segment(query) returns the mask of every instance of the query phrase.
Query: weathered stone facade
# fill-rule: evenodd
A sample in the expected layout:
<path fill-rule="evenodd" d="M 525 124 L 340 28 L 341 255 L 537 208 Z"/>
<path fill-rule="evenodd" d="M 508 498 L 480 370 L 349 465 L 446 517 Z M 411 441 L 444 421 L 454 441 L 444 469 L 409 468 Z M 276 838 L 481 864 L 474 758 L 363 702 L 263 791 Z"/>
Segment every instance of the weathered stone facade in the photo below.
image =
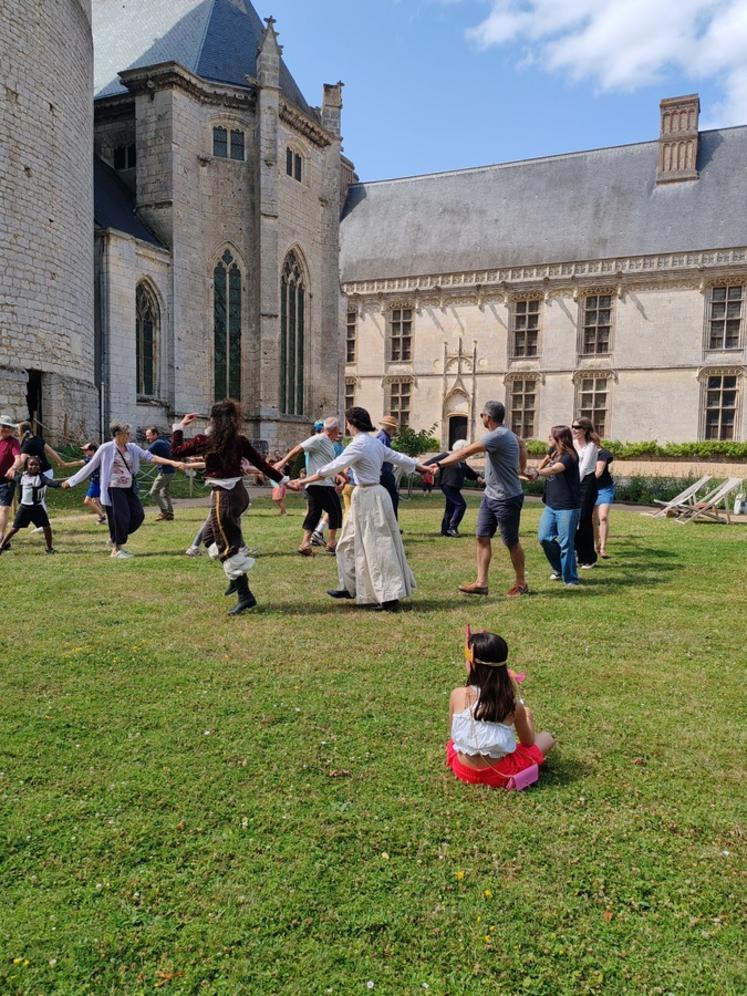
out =
<path fill-rule="evenodd" d="M 511 423 L 523 436 L 545 438 L 552 424 L 568 424 L 576 414 L 589 414 L 607 438 L 682 442 L 706 439 L 747 440 L 747 223 L 731 206 L 744 201 L 747 127 L 697 133 L 698 97 L 691 96 L 662 101 L 662 135 L 659 142 L 351 187 L 341 228 L 343 290 L 347 297 L 346 399 L 370 408 L 375 417 L 392 411 L 416 429 L 433 428 L 443 444 L 480 435 L 480 406 L 489 399 L 505 400 Z"/>
<path fill-rule="evenodd" d="M 95 150 L 112 167 L 117 147 L 135 146 L 137 165 L 116 170 L 133 192 L 137 218 L 155 234 L 154 245 L 109 225 L 100 235 L 97 268 L 103 290 L 100 315 L 104 355 L 106 412 L 141 426 L 152 421 L 162 426 L 188 410 L 206 413 L 217 395 L 215 379 L 214 315 L 216 310 L 214 272 L 227 252 L 240 273 L 241 395 L 251 436 L 281 447 L 303 435 L 314 418 L 340 410 L 342 381 L 338 253 L 341 170 L 340 139 L 341 86 L 326 86 L 321 113 L 312 112 L 290 101 L 281 88 L 281 51 L 271 18 L 260 40 L 256 79 L 247 77 L 242 86 L 206 80 L 174 61 L 124 70 L 119 75 L 127 90 L 96 101 Z M 291 415 L 284 413 L 281 398 L 281 270 L 292 251 L 303 272 L 305 308 L 303 322 L 303 406 Z M 159 319 L 155 349 L 155 391 L 147 398 L 136 394 L 136 288 L 145 280 L 158 302 Z M 217 155 L 214 146 L 215 128 L 241 135 L 242 155 Z M 287 149 L 301 158 L 301 179 L 286 172 Z"/>
<path fill-rule="evenodd" d="M 51 5 L 22 0 L 8 0 L 0 22 L 0 258 L 0 408 L 20 419 L 36 413 L 50 438 L 60 441 L 69 433 L 88 435 L 98 431 L 98 393 L 95 382 L 92 172 L 92 49 L 90 0 L 61 0 Z"/>

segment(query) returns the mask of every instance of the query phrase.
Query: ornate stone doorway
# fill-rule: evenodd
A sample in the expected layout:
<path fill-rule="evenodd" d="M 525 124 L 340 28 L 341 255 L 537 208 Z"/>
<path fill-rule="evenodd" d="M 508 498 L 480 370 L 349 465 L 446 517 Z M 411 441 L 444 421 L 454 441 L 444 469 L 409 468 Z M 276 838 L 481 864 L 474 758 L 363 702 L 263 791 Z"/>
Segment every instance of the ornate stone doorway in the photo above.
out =
<path fill-rule="evenodd" d="M 455 442 L 460 439 L 468 440 L 468 420 L 466 415 L 451 415 L 449 418 L 448 445 L 450 450 Z"/>

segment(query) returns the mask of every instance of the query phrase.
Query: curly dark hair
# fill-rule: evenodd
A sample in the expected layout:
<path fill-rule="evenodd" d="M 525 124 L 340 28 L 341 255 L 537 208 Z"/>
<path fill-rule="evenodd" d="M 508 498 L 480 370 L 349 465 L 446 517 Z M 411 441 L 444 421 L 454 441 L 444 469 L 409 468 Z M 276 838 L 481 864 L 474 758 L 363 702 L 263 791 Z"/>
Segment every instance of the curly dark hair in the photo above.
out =
<path fill-rule="evenodd" d="M 349 407 L 345 412 L 346 421 L 360 431 L 365 432 L 369 432 L 374 431 L 374 427 L 371 421 L 369 413 L 366 409 L 358 406 Z"/>
<path fill-rule="evenodd" d="M 227 399 L 213 405 L 210 412 L 210 424 L 211 428 L 208 438 L 206 453 L 214 453 L 221 452 L 230 460 L 238 456 L 240 447 L 238 440 L 243 423 L 243 412 L 239 403 L 232 400 Z"/>
<path fill-rule="evenodd" d="M 479 695 L 474 711 L 474 719 L 489 722 L 502 722 L 515 712 L 515 686 L 508 672 L 507 666 L 495 666 L 505 663 L 508 658 L 508 646 L 501 636 L 487 632 L 474 633 L 469 644 L 474 648 L 475 664 L 469 675 L 467 684 L 479 688 Z"/>

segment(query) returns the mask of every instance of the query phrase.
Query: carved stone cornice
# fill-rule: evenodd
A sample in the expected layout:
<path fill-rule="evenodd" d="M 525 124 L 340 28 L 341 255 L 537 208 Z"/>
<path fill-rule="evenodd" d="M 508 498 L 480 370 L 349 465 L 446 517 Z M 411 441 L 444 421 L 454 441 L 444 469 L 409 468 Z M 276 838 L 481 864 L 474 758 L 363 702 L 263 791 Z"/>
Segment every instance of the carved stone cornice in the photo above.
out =
<path fill-rule="evenodd" d="M 234 85 L 209 82 L 191 72 L 175 60 L 144 67 L 120 71 L 119 78 L 130 94 L 148 93 L 153 98 L 157 90 L 177 88 L 188 93 L 202 103 L 245 110 L 253 110 L 256 103 L 256 90 L 249 86 L 243 87 Z"/>
<path fill-rule="evenodd" d="M 605 377 L 612 380 L 613 382 L 617 382 L 618 378 L 617 372 L 607 365 L 603 366 L 585 366 L 574 371 L 572 378 L 573 384 L 577 386 L 583 378 L 590 376 L 601 377 Z"/>
<path fill-rule="evenodd" d="M 389 297 L 418 296 L 419 305 L 431 300 L 440 306 L 454 298 L 467 298 L 481 307 L 489 300 L 504 300 L 516 294 L 524 297 L 529 291 L 548 297 L 571 296 L 575 299 L 601 286 L 608 292 L 619 297 L 629 289 L 663 285 L 689 277 L 687 286 L 702 287 L 704 280 L 723 280 L 726 274 L 730 279 L 747 280 L 747 246 L 728 249 L 656 254 L 585 261 L 566 262 L 400 277 L 350 281 L 343 283 L 343 292 L 368 297 L 375 295 L 383 302 Z"/>
<path fill-rule="evenodd" d="M 381 386 L 384 387 L 393 383 L 408 383 L 417 386 L 417 379 L 414 374 L 404 372 L 400 374 L 396 373 L 390 373 L 381 378 Z"/>
<path fill-rule="evenodd" d="M 747 372 L 747 368 L 743 365 L 732 365 L 715 364 L 702 367 L 698 370 L 697 379 L 700 383 L 704 383 L 709 376 L 730 376 L 743 377 Z"/>
<path fill-rule="evenodd" d="M 528 370 L 512 370 L 504 375 L 504 382 L 507 386 L 518 380 L 529 380 L 544 385 L 545 381 L 545 375 L 543 371 L 526 369 Z"/>
<path fill-rule="evenodd" d="M 281 120 L 306 138 L 314 145 L 319 148 L 329 147 L 334 137 L 319 124 L 294 105 L 282 99 L 280 103 L 279 116 Z"/>

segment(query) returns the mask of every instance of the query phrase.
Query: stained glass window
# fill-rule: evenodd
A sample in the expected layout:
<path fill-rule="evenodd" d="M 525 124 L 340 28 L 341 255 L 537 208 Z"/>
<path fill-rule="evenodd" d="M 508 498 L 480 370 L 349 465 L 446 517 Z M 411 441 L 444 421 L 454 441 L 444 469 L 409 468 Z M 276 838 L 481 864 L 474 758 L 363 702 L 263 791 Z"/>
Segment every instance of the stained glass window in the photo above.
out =
<path fill-rule="evenodd" d="M 302 415 L 304 406 L 304 349 L 305 327 L 305 292 L 303 272 L 296 254 L 292 251 L 286 257 L 281 276 L 281 347 L 280 366 L 281 372 L 280 395 L 280 409 L 284 414 Z"/>
<path fill-rule="evenodd" d="M 215 267 L 213 275 L 214 289 L 214 397 L 217 402 L 227 397 L 241 399 L 241 272 L 230 251 L 226 250 Z"/>

